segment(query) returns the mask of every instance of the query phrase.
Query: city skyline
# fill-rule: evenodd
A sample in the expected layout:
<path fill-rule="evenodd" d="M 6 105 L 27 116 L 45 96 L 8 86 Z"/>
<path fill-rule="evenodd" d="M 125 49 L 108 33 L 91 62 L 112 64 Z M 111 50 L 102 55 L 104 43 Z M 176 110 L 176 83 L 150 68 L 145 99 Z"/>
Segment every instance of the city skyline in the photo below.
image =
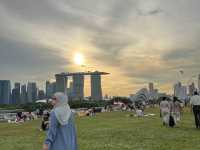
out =
<path fill-rule="evenodd" d="M 110 1 L 104 0 L 68 1 L 62 0 L 58 1 L 50 0 L 39 1 L 27 0 L 12 1 L 4 0 L 0 2 L 0 67 L 1 71 L 0 78 L 23 83 L 30 81 L 35 81 L 44 90 L 45 80 L 53 80 L 56 73 L 65 72 L 72 72 L 96 70 L 105 71 L 111 73 L 108 77 L 102 77 L 103 93 L 110 95 L 122 95 L 127 96 L 132 93 L 136 93 L 140 89 L 147 86 L 148 82 L 153 82 L 157 88 L 164 92 L 173 93 L 173 85 L 178 81 L 183 81 L 187 84 L 192 78 L 194 74 L 198 75 L 200 72 L 200 64 L 198 63 L 200 59 L 199 30 L 200 16 L 198 12 L 200 3 L 199 1 L 191 0 L 178 0 L 175 2 L 171 0 L 148 0 L 148 2 L 144 0 L 122 0 Z M 78 53 L 82 54 L 85 60 L 83 65 L 74 64 L 74 56 Z M 86 77 L 85 87 L 89 87 L 90 79 Z M 86 88 L 86 95 L 90 95 L 90 89 Z M 180 73 L 181 69 L 185 73 Z"/>
<path fill-rule="evenodd" d="M 102 100 L 109 96 L 106 94 L 102 96 L 101 85 L 101 77 L 99 76 L 109 74 L 104 72 L 79 72 L 75 73 L 66 73 L 56 74 L 56 82 L 46 81 L 45 90 L 39 89 L 36 82 L 29 82 L 26 84 L 22 84 L 19 82 L 15 82 L 12 89 L 10 80 L 0 80 L 0 104 L 23 104 L 38 101 L 36 100 L 48 99 L 52 97 L 56 92 L 63 92 L 68 94 L 69 99 L 73 101 L 80 100 L 94 100 L 99 101 L 97 100 Z M 149 86 L 138 90 L 136 93 L 130 93 L 129 97 L 133 102 L 137 99 L 143 98 L 147 100 L 151 100 L 156 99 L 165 95 L 169 96 L 168 93 L 164 93 L 158 89 L 154 87 L 154 83 L 150 82 L 147 86 Z M 172 90 L 175 92 L 170 96 L 175 96 L 179 98 L 179 99 L 183 101 L 187 101 L 189 97 L 193 96 L 195 91 L 199 92 L 198 83 L 200 82 L 200 78 L 198 78 L 198 82 L 195 84 L 193 81 L 191 84 L 185 85 L 178 81 L 174 86 Z M 82 86 L 82 82 L 84 82 L 84 78 L 81 78 L 86 75 L 91 75 L 91 89 L 92 89 L 89 97 L 85 95 L 84 90 L 85 86 Z M 74 83 L 71 80 L 68 84 L 68 77 L 72 75 L 76 77 L 73 79 Z"/>

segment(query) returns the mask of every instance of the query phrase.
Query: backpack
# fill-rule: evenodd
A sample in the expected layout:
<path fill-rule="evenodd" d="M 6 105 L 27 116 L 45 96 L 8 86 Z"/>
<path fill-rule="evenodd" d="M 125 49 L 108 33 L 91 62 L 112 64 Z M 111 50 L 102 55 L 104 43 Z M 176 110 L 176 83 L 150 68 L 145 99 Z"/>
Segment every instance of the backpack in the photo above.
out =
<path fill-rule="evenodd" d="M 175 125 L 175 121 L 173 116 L 171 114 L 169 117 L 169 125 L 170 127 L 174 127 Z"/>

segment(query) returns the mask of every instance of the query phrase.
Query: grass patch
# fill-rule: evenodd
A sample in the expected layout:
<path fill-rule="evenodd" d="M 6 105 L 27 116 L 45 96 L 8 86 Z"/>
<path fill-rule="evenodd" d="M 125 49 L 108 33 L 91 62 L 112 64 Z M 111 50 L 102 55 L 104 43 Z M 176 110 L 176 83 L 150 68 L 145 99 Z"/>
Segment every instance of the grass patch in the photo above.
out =
<path fill-rule="evenodd" d="M 84 118 L 76 118 L 76 122 L 78 134 L 79 149 L 82 150 L 170 150 L 196 150 L 200 149 L 200 130 L 195 129 L 193 116 L 186 108 L 181 123 L 175 128 L 167 128 L 162 126 L 161 120 L 159 117 L 159 113 L 157 109 L 148 109 L 147 112 L 156 113 L 156 116 L 152 117 L 138 118 L 132 117 L 128 117 L 129 112 L 122 112 L 102 113 L 93 118 L 86 117 Z M 0 150 L 40 150 L 45 137 L 45 133 L 38 130 L 40 123 L 39 119 L 36 121 L 28 122 L 22 125 L 11 124 L 3 123 L 0 124 Z"/>

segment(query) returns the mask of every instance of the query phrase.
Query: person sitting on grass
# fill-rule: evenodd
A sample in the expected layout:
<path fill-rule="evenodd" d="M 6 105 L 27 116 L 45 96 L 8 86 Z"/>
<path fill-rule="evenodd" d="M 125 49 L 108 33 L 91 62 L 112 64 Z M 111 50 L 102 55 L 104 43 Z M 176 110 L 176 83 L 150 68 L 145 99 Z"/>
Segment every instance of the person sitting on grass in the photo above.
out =
<path fill-rule="evenodd" d="M 52 99 L 52 104 L 54 107 L 50 115 L 50 123 L 48 132 L 47 137 L 45 141 L 43 146 L 43 150 L 76 150 L 78 149 L 77 144 L 77 138 L 75 126 L 74 122 L 74 118 L 71 110 L 68 104 L 68 97 L 63 93 L 57 92 L 59 93 L 55 93 L 54 97 Z"/>
<path fill-rule="evenodd" d="M 44 113 L 42 120 L 41 129 L 41 130 L 46 131 L 48 130 L 49 126 L 49 118 L 50 116 L 49 112 L 48 112 Z"/>

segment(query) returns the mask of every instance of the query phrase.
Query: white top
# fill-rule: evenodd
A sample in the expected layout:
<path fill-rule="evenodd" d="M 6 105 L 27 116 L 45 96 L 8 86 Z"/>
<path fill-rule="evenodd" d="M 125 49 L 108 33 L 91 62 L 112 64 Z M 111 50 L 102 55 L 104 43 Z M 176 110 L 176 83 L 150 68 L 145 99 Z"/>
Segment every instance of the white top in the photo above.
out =
<path fill-rule="evenodd" d="M 191 105 L 200 105 L 200 96 L 196 95 L 194 96 L 192 96 L 190 102 Z"/>
<path fill-rule="evenodd" d="M 160 109 L 162 113 L 169 113 L 170 111 L 170 106 L 169 102 L 165 100 L 164 102 L 163 100 L 160 104 Z"/>

